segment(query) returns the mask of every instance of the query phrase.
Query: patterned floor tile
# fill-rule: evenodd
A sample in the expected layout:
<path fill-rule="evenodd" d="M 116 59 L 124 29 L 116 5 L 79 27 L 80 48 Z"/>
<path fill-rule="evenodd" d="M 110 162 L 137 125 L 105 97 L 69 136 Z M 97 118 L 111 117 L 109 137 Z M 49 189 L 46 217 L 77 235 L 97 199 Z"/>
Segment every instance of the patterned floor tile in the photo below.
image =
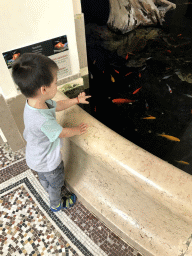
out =
<path fill-rule="evenodd" d="M 15 152 L 13 152 L 9 144 L 7 143 L 5 143 L 0 145 L 0 168 L 1 168 L 5 167 L 12 163 L 16 161 L 24 158 L 25 156 L 25 148 L 19 150 Z"/>
<path fill-rule="evenodd" d="M 48 255 L 64 253 L 60 255 L 65 255 L 67 245 L 68 245 L 69 255 L 89 255 L 87 256 L 97 255 L 106 256 L 106 254 L 84 234 L 68 216 L 62 211 L 55 213 L 49 210 L 49 199 L 48 195 L 35 177 L 31 170 L 27 170 L 21 174 L 1 184 L 0 196 L 0 204 L 1 224 L 0 222 L 1 237 L 0 254 L 2 250 L 2 255 L 11 254 L 16 250 L 20 251 L 21 255 L 32 255 L 35 253 L 38 255 Z M 28 254 L 22 252 L 26 250 Z"/>
<path fill-rule="evenodd" d="M 84 207 L 79 201 L 70 209 L 54 213 L 49 210 L 49 199 L 47 194 L 39 182 L 36 172 L 30 170 L 26 164 L 25 157 L 25 148 L 17 152 L 12 152 L 8 144 L 4 144 L 0 149 L 0 162 L 1 160 L 0 174 L 0 255 L 62 255 L 69 256 L 73 255 L 98 256 L 142 256 L 139 252 L 130 246 L 117 236 L 109 229 L 95 216 Z"/>

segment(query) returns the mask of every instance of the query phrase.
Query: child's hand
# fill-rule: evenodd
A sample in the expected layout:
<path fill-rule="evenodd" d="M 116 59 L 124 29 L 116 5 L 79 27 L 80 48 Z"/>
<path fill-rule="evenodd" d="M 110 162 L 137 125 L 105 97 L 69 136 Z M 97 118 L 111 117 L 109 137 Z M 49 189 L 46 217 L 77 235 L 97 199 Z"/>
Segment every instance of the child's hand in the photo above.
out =
<path fill-rule="evenodd" d="M 79 135 L 83 134 L 87 132 L 88 125 L 83 123 L 80 124 L 80 125 L 76 127 L 77 129 L 77 135 Z"/>
<path fill-rule="evenodd" d="M 89 95 L 90 96 L 85 96 L 85 92 L 83 92 L 78 95 L 79 103 L 89 104 L 88 100 L 87 102 L 86 99 L 92 97 Z"/>
<path fill-rule="evenodd" d="M 88 125 L 83 123 L 81 123 L 81 124 L 75 127 L 67 128 L 63 128 L 63 130 L 60 135 L 59 137 L 62 138 L 67 137 L 71 137 L 76 135 L 80 135 L 86 133 L 87 131 Z"/>

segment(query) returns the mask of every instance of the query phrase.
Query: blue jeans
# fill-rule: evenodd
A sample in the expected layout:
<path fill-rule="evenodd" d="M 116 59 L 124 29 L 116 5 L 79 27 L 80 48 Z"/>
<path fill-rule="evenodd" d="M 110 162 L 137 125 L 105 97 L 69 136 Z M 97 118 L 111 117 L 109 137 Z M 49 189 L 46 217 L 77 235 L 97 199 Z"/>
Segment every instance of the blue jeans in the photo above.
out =
<path fill-rule="evenodd" d="M 48 193 L 49 194 L 50 204 L 51 207 L 55 208 L 60 204 L 61 200 L 61 189 L 64 184 L 64 165 L 62 160 L 58 167 L 54 170 L 50 172 L 38 172 L 39 179 L 41 184 Z"/>

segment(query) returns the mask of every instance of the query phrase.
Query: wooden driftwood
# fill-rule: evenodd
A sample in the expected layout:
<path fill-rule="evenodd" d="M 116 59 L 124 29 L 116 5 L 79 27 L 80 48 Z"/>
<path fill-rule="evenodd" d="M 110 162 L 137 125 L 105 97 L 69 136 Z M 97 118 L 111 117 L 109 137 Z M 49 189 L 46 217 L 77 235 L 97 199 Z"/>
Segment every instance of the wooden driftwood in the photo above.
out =
<path fill-rule="evenodd" d="M 134 29 L 140 25 L 146 26 L 147 25 L 151 25 L 159 23 L 162 24 L 166 12 L 172 8 L 176 9 L 176 5 L 169 1 L 165 0 L 110 0 L 110 11 L 109 18 L 107 24 L 109 28 L 115 32 L 120 32 L 124 34 Z"/>

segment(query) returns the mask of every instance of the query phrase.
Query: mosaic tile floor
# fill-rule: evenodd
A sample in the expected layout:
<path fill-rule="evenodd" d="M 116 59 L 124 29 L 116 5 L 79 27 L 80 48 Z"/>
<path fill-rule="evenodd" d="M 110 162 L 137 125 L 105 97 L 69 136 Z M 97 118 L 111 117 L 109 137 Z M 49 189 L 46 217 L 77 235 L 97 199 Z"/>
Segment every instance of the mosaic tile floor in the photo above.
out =
<path fill-rule="evenodd" d="M 0 236 L 0 255 L 11 256 L 23 255 L 37 256 L 46 255 L 76 256 L 80 255 L 91 256 L 144 256 L 123 241 L 111 231 L 90 212 L 78 201 L 73 208 L 67 210 L 54 213 L 49 210 L 49 200 L 48 195 L 40 184 L 36 173 L 28 168 L 25 159 L 25 151 L 23 149 L 13 153 L 7 142 L 0 146 Z"/>

